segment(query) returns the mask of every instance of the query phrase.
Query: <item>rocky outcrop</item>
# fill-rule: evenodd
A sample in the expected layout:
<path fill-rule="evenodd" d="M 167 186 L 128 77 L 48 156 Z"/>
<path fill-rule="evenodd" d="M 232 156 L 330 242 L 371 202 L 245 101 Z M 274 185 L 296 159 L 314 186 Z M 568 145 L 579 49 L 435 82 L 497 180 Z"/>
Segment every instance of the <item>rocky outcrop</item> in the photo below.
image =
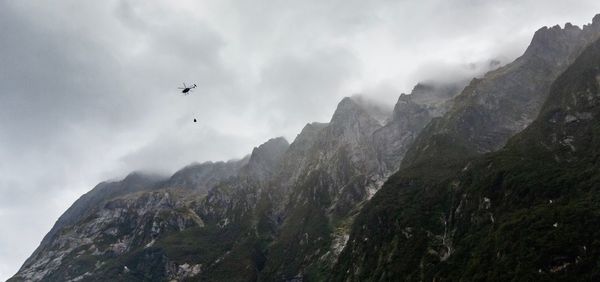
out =
<path fill-rule="evenodd" d="M 62 226 L 55 236 L 39 249 L 12 280 L 17 281 L 56 281 L 77 280 L 101 273 L 114 270 L 111 262 L 126 254 L 150 247 L 159 239 L 172 232 L 178 232 L 194 226 L 204 226 L 202 219 L 192 210 L 187 207 L 185 203 L 188 199 L 182 199 L 171 191 L 155 191 L 130 194 L 108 200 L 99 208 L 87 211 L 83 217 L 74 224 Z M 121 271 L 125 266 L 135 270 L 133 265 L 120 265 L 118 273 L 127 274 Z"/>
<path fill-rule="evenodd" d="M 551 83 L 566 69 L 588 44 L 600 36 L 600 23 L 596 16 L 594 22 L 581 28 L 568 24 L 563 28 L 556 26 L 550 28 L 544 27 L 536 32 L 529 46 L 523 55 L 510 64 L 488 73 L 482 79 L 474 79 L 452 102 L 452 106 L 444 116 L 433 120 L 426 128 L 410 148 L 403 162 L 403 166 L 410 166 L 442 154 L 448 155 L 452 152 L 460 152 L 459 156 L 489 152 L 501 148 L 509 138 L 529 125 L 537 115 L 549 92 Z"/>
<path fill-rule="evenodd" d="M 401 162 L 409 147 L 414 141 L 421 131 L 434 117 L 438 117 L 444 114 L 449 108 L 451 99 L 459 93 L 465 83 L 447 83 L 443 84 L 439 83 L 430 82 L 428 83 L 420 83 L 416 85 L 410 95 L 402 94 L 399 98 L 394 108 L 392 119 L 383 127 L 375 132 L 373 136 L 373 140 L 382 170 L 388 173 L 395 172 L 399 167 Z"/>
<path fill-rule="evenodd" d="M 282 157 L 289 146 L 289 143 L 282 137 L 278 137 L 269 140 L 265 143 L 253 149 L 253 151 L 247 164 L 242 169 L 242 174 L 251 175 L 261 181 L 269 179 L 276 173 L 279 168 L 278 166 Z"/>
<path fill-rule="evenodd" d="M 203 193 L 208 193 L 208 191 L 220 182 L 235 176 L 239 173 L 240 169 L 248 163 L 249 156 L 243 159 L 224 162 L 207 162 L 200 164 L 192 164 L 176 172 L 163 186 L 166 187 L 179 187 L 196 191 Z"/>
<path fill-rule="evenodd" d="M 339 104 L 330 122 L 308 124 L 290 145 L 284 138 L 274 138 L 259 146 L 247 158 L 226 162 L 209 162 L 187 166 L 168 178 L 150 177 L 134 174 L 119 182 L 101 184 L 76 202 L 54 227 L 43 243 L 13 279 L 18 280 L 49 280 L 59 277 L 66 279 L 136 279 L 141 274 L 158 279 L 176 279 L 222 277 L 235 278 L 240 273 L 223 274 L 223 269 L 238 269 L 249 276 L 267 280 L 276 277 L 312 277 L 330 269 L 346 241 L 348 227 L 360 206 L 376 192 L 390 172 L 380 161 L 381 152 L 390 149 L 375 142 L 378 131 L 395 123 L 402 123 L 404 128 L 413 132 L 410 112 L 399 103 L 394 112 L 360 97 L 343 98 Z M 198 254 L 191 256 L 172 240 L 194 241 L 184 248 L 196 250 Z M 225 237 L 220 244 L 208 245 L 208 239 Z M 105 264 L 89 264 L 100 260 Z"/>
<path fill-rule="evenodd" d="M 600 41 L 595 41 L 552 84 L 548 98 L 536 119 L 523 131 L 508 141 L 506 147 L 492 153 L 442 164 L 426 164 L 404 168 L 394 175 L 358 215 L 346 247 L 342 252 L 331 277 L 331 281 L 470 281 L 479 280 L 512 281 L 516 280 L 575 281 L 597 280 L 600 276 L 595 267 L 600 256 L 600 249 L 596 248 L 596 239 L 600 232 L 596 226 L 600 223 L 597 190 L 599 147 L 598 119 L 600 115 Z"/>
<path fill-rule="evenodd" d="M 476 166 L 480 173 L 486 166 L 462 162 L 464 158 L 500 148 L 508 138 L 529 125 L 538 113 L 552 83 L 597 35 L 600 17 L 596 17 L 593 23 L 581 29 L 573 26 L 545 28 L 538 31 L 526 53 L 514 62 L 474 80 L 456 97 L 463 84 L 420 83 L 407 95 L 401 95 L 393 110 L 356 96 L 345 98 L 339 103 L 329 123 L 309 123 L 290 145 L 284 138 L 274 138 L 259 146 L 243 160 L 189 165 L 168 178 L 132 174 L 122 181 L 101 184 L 77 201 L 61 218 L 12 280 L 132 281 L 147 280 L 261 281 L 367 280 L 373 277 L 380 280 L 441 278 L 454 279 L 443 262 L 461 263 L 461 251 L 483 251 L 461 246 L 461 236 L 490 222 L 506 220 L 494 209 L 501 200 L 501 194 L 469 193 L 470 187 L 498 187 L 493 182 L 480 185 L 476 181 L 494 178 L 486 173 L 480 178 L 470 178 L 469 172 Z M 590 140 L 568 128 L 581 124 L 590 125 L 596 110 L 582 107 L 586 99 L 593 106 L 598 85 L 584 84 L 588 88 L 579 88 L 578 80 L 571 77 L 560 83 L 578 91 L 573 105 L 561 102 L 557 107 L 564 110 L 550 116 L 556 126 L 541 144 L 552 149 L 554 160 L 576 163 L 579 152 L 589 153 Z M 577 262 L 570 259 L 558 259 L 556 263 L 545 264 L 543 270 L 559 272 Z M 406 166 L 380 191 L 383 184 L 398 169 L 403 158 Z M 413 276 L 397 276 L 398 271 L 405 271 Z M 480 276 L 464 276 L 476 281 Z M 445 194 L 446 189 L 459 193 Z"/>

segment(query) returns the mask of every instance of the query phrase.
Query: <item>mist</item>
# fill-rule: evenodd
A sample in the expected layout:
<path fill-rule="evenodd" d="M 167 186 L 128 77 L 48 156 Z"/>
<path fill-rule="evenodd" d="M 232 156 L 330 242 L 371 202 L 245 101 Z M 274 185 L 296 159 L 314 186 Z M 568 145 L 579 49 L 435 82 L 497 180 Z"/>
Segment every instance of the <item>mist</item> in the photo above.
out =
<path fill-rule="evenodd" d="M 577 5 L 563 1 L 392 1 L 251 1 L 107 1 L 82 3 L 74 0 L 60 0 L 50 4 L 27 0 L 0 2 L 0 64 L 0 190 L 0 224 L 4 227 L 0 239 L 0 280 L 13 275 L 57 219 L 77 198 L 103 180 L 121 178 L 133 171 L 151 171 L 167 175 L 190 163 L 241 158 L 270 137 L 285 136 L 290 142 L 307 122 L 328 122 L 341 97 L 358 94 L 390 110 L 401 93 L 407 93 L 420 81 L 454 82 L 468 80 L 498 66 L 493 60 L 506 64 L 522 54 L 537 28 L 568 22 L 580 25 L 589 22 L 600 6 L 597 1 L 578 1 Z M 187 97 L 177 90 L 183 83 L 195 83 L 199 86 Z"/>

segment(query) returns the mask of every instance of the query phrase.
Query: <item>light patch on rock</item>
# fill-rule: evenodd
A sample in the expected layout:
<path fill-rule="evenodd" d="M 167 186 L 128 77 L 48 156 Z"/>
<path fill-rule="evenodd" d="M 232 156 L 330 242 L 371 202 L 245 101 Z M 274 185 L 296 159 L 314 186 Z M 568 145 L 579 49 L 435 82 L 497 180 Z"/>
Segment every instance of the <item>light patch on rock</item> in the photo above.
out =
<path fill-rule="evenodd" d="M 402 230 L 402 233 L 405 237 L 407 239 L 411 238 L 413 235 L 412 236 L 412 231 L 413 229 L 411 227 L 407 227 Z"/>
<path fill-rule="evenodd" d="M 483 200 L 482 204 L 482 208 L 487 210 L 488 209 L 491 207 L 491 199 L 486 197 L 484 197 Z"/>
<path fill-rule="evenodd" d="M 385 179 L 383 178 L 376 178 L 378 179 L 373 179 L 374 181 L 370 184 L 368 185 L 366 190 L 367 194 L 367 200 L 370 200 L 383 185 L 385 181 Z"/>
<path fill-rule="evenodd" d="M 571 263 L 567 262 L 564 262 L 563 264 L 553 267 L 549 270 L 552 274 L 553 273 L 559 272 L 566 269 Z"/>
<path fill-rule="evenodd" d="M 569 114 L 565 116 L 565 123 L 570 123 L 578 120 L 577 117 L 576 117 L 572 115 Z"/>
<path fill-rule="evenodd" d="M 177 273 L 175 278 L 178 280 L 182 280 L 184 279 L 193 277 L 197 275 L 201 272 L 201 269 L 202 265 L 200 264 L 191 265 L 187 263 L 185 263 L 178 266 L 178 268 Z"/>
<path fill-rule="evenodd" d="M 463 172 L 467 171 L 470 167 L 471 163 L 469 162 L 462 170 Z"/>
<path fill-rule="evenodd" d="M 66 281 L 70 282 L 74 282 L 81 281 L 86 278 L 85 277 L 93 275 L 89 272 L 85 272 L 85 273 L 72 279 Z"/>
<path fill-rule="evenodd" d="M 204 227 L 205 226 L 204 222 L 198 215 L 198 214 L 191 209 L 188 208 L 188 214 L 193 221 L 200 227 Z"/>
<path fill-rule="evenodd" d="M 333 241 L 332 247 L 333 253 L 335 257 L 338 257 L 346 245 L 348 241 L 349 237 L 349 234 L 339 234 L 339 236 L 335 237 Z"/>
<path fill-rule="evenodd" d="M 219 227 L 222 228 L 228 225 L 230 222 L 229 218 L 226 217 L 225 219 L 221 220 L 218 224 Z"/>
<path fill-rule="evenodd" d="M 561 141 L 561 145 L 562 144 L 569 147 L 571 150 L 571 151 L 575 152 L 576 150 L 575 146 L 572 144 L 574 140 L 574 137 L 572 136 L 567 136 Z"/>
<path fill-rule="evenodd" d="M 116 243 L 111 244 L 109 248 L 116 254 L 121 254 L 127 251 L 129 246 L 129 241 L 131 241 L 127 238 L 121 238 L 123 239 L 119 239 Z"/>
<path fill-rule="evenodd" d="M 154 242 L 155 244 L 155 239 L 153 239 L 147 244 L 146 244 L 144 248 L 148 248 L 152 246 L 153 246 Z"/>

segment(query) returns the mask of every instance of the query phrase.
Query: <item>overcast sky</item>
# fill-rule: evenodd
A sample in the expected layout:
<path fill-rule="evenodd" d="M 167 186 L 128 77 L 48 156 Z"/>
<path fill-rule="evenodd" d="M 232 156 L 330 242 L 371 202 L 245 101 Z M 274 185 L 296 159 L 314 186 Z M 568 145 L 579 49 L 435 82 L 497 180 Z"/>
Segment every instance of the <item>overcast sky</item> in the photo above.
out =
<path fill-rule="evenodd" d="M 491 58 L 506 63 L 522 53 L 535 30 L 544 25 L 563 24 L 568 21 L 580 25 L 588 22 L 600 8 L 598 0 L 570 1 L 528 0 L 481 1 L 475 0 L 366 1 L 362 0 L 246 1 L 170 1 L 120 0 L 98 1 L 63 0 L 51 1 L 0 0 L 0 228 L 0 280 L 9 279 L 32 252 L 60 214 L 81 195 L 103 180 L 121 178 L 132 170 L 150 170 L 170 173 L 192 161 L 224 160 L 243 156 L 270 137 L 285 136 L 290 142 L 308 121 L 328 121 L 340 98 L 358 93 L 393 106 L 400 92 L 409 92 L 417 81 L 434 79 L 453 79 L 477 75 Z M 198 84 L 190 96 L 180 96 L 176 89 L 182 82 Z"/>

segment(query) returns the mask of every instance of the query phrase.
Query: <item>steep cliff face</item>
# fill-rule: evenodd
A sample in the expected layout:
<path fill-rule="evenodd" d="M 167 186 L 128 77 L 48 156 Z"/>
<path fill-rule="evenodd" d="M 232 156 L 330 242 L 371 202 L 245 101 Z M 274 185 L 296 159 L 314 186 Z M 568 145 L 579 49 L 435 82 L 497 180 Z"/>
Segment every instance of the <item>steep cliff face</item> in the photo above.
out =
<path fill-rule="evenodd" d="M 529 125 L 537 115 L 548 94 L 551 83 L 564 71 L 588 44 L 600 36 L 600 17 L 596 16 L 592 23 L 581 28 L 566 23 L 565 28 L 557 26 L 550 28 L 544 27 L 536 32 L 529 47 L 522 56 L 510 64 L 488 73 L 482 79 L 474 79 L 452 102 L 452 106 L 446 114 L 430 123 L 410 148 L 403 162 L 403 166 L 409 166 L 435 157 L 441 154 L 449 154 L 460 151 L 460 156 L 494 151 L 503 146 L 509 138 Z"/>
<path fill-rule="evenodd" d="M 309 163 L 311 160 L 310 151 L 313 147 L 319 136 L 321 131 L 328 126 L 328 123 L 318 123 L 314 122 L 306 125 L 296 137 L 282 158 L 281 169 L 276 177 L 275 182 L 281 185 L 277 190 L 287 195 L 292 186 L 297 182 L 299 177 L 306 174 L 310 167 Z"/>
<path fill-rule="evenodd" d="M 342 253 L 334 272 L 333 280 L 338 281 L 466 280 L 508 280 L 592 281 L 600 278 L 596 263 L 600 257 L 598 242 L 600 215 L 598 191 L 600 146 L 598 142 L 600 109 L 600 41 L 596 41 L 581 54 L 552 85 L 549 95 L 537 118 L 530 126 L 510 140 L 502 150 L 478 157 L 441 164 L 405 168 L 393 176 L 366 206 L 356 220 L 347 246 Z"/>
<path fill-rule="evenodd" d="M 77 201 L 59 220 L 32 256 L 12 279 L 16 281 L 57 281 L 75 280 L 96 281 L 166 280 L 211 277 L 226 279 L 238 277 L 245 267 L 254 263 L 252 248 L 242 245 L 246 237 L 242 232 L 249 229 L 252 213 L 247 212 L 255 208 L 257 192 L 264 177 L 276 169 L 280 158 L 289 144 L 282 138 L 275 138 L 255 149 L 250 157 L 237 161 L 198 164 L 186 167 L 167 179 L 147 176 L 137 173 L 126 177 L 123 181 L 101 184 Z M 229 276 L 223 272 L 223 267 L 241 271 Z M 238 257 L 249 260 L 241 266 L 237 262 Z M 227 256 L 231 251 L 240 249 L 233 256 Z M 256 273 L 253 269 L 245 274 L 251 275 Z"/>
<path fill-rule="evenodd" d="M 247 165 L 242 168 L 241 174 L 256 178 L 260 181 L 265 181 L 273 177 L 274 174 L 278 172 L 281 159 L 289 147 L 289 143 L 282 137 L 278 137 L 269 140 L 265 143 L 254 149 L 251 155 Z"/>
<path fill-rule="evenodd" d="M 392 119 L 383 127 L 375 132 L 373 136 L 373 140 L 382 170 L 389 173 L 395 172 L 398 168 L 408 149 L 426 125 L 435 117 L 439 117 L 447 112 L 451 104 L 452 98 L 456 96 L 461 90 L 465 83 L 438 83 L 430 82 L 417 84 L 409 95 L 402 94 L 399 98 L 394 108 Z"/>
<path fill-rule="evenodd" d="M 600 16 L 582 29 L 573 26 L 545 28 L 537 32 L 525 54 L 514 62 L 473 81 L 463 90 L 459 84 L 420 83 L 409 95 L 402 95 L 392 111 L 359 97 L 343 98 L 329 123 L 309 123 L 290 145 L 284 138 L 274 138 L 254 149 L 248 157 L 235 161 L 189 165 L 168 178 L 132 174 L 120 182 L 102 183 L 82 197 L 62 216 L 12 281 L 92 281 L 189 280 L 216 281 L 429 280 L 434 279 L 475 280 L 483 277 L 479 269 L 491 269 L 490 275 L 502 281 L 521 274 L 536 280 L 531 271 L 535 265 L 539 274 L 560 273 L 572 267 L 583 273 L 596 261 L 595 231 L 563 222 L 549 229 L 561 233 L 536 233 L 537 237 L 516 246 L 512 244 L 531 223 L 543 231 L 551 217 L 580 221 L 584 212 L 594 212 L 593 184 L 596 180 L 596 125 L 599 75 L 595 72 L 597 59 L 593 47 L 567 68 L 600 32 Z M 479 153 L 496 150 L 537 116 L 547 93 L 552 93 L 538 120 L 498 153 L 476 158 Z M 556 238 L 563 237 L 587 243 L 577 249 Z M 547 243 L 558 248 L 533 255 L 532 248 L 540 250 Z M 598 223 L 593 215 L 581 226 Z M 579 233 L 556 228 L 565 224 Z M 495 259 L 502 260 L 501 267 L 494 269 Z M 566 69 L 551 89 L 550 83 Z M 545 206 L 547 200 L 561 205 Z M 404 158 L 404 167 L 394 175 Z M 380 187 L 394 173 L 384 188 Z M 532 261 L 519 266 L 518 261 Z"/>
<path fill-rule="evenodd" d="M 269 249 L 269 256 L 261 276 L 263 280 L 298 279 L 307 276 L 313 278 L 329 265 L 328 255 L 333 247 L 332 242 L 336 236 L 335 231 L 344 220 L 351 216 L 352 209 L 368 198 L 369 189 L 377 189 L 380 181 L 379 168 L 372 142 L 372 134 L 383 125 L 384 120 L 389 118 L 390 113 L 356 98 L 344 98 L 339 104 L 330 122 L 318 129 L 311 139 L 311 146 L 307 147 L 304 138 L 297 138 L 298 143 L 294 142 L 291 147 L 302 149 L 304 157 L 302 162 L 303 166 L 296 169 L 301 172 L 289 190 L 289 194 L 285 199 L 286 205 L 280 216 L 283 220 L 275 238 Z M 302 133 L 312 133 L 313 125 L 309 125 Z"/>
<path fill-rule="evenodd" d="M 224 180 L 237 175 L 242 167 L 248 163 L 249 157 L 246 157 L 245 159 L 225 162 L 207 162 L 200 164 L 192 164 L 180 170 L 173 175 L 165 185 L 171 187 L 178 187 L 195 190 L 201 193 L 206 193 L 217 184 Z"/>
<path fill-rule="evenodd" d="M 76 202 L 57 223 L 42 244 L 13 279 L 17 280 L 51 280 L 56 278 L 93 280 L 114 279 L 118 280 L 143 279 L 264 280 L 322 278 L 333 265 L 347 238 L 348 227 L 359 207 L 376 192 L 396 165 L 382 163 L 381 156 L 394 154 L 377 132 L 394 124 L 402 124 L 402 128 L 415 133 L 420 125 L 410 121 L 412 115 L 401 113 L 408 110 L 399 103 L 393 112 L 359 97 L 342 99 L 329 123 L 313 123 L 306 126 L 290 146 L 284 138 L 275 138 L 254 149 L 249 157 L 236 161 L 196 164 L 184 168 L 167 179 L 134 174 L 119 182 L 102 184 Z M 433 108 L 419 103 L 418 107 Z"/>
<path fill-rule="evenodd" d="M 75 202 L 57 221 L 49 233 L 45 236 L 40 245 L 31 256 L 24 264 L 16 276 L 25 280 L 39 280 L 49 273 L 55 272 L 62 262 L 65 255 L 72 251 L 75 246 L 71 246 L 60 242 L 64 241 L 62 232 L 73 227 L 89 215 L 101 209 L 104 203 L 112 198 L 146 189 L 152 190 L 157 188 L 161 178 L 157 176 L 150 176 L 137 173 L 132 173 L 121 181 L 115 182 L 104 182 L 99 184 Z"/>
<path fill-rule="evenodd" d="M 268 194 L 270 199 L 285 204 L 268 212 L 273 239 L 265 252 L 268 253 L 265 268 L 261 270 L 260 279 L 268 281 L 277 280 L 321 280 L 326 278 L 348 237 L 348 231 L 355 215 L 366 201 L 372 197 L 386 179 L 400 165 L 392 160 L 384 160 L 384 156 L 392 156 L 405 151 L 405 147 L 432 116 L 442 111 L 442 105 L 458 91 L 452 87 L 426 87 L 418 86 L 414 92 L 417 102 L 411 102 L 412 106 L 427 113 L 415 123 L 411 108 L 404 106 L 405 95 L 400 99 L 393 112 L 360 97 L 344 98 L 339 104 L 330 122 L 326 124 L 309 124 L 291 145 L 283 161 L 282 170 L 270 185 L 276 188 Z M 394 144 L 396 136 L 411 135 L 402 142 Z M 280 191 L 286 191 L 282 196 Z"/>
<path fill-rule="evenodd" d="M 450 83 L 448 82 L 440 82 L 430 81 L 428 82 L 422 82 L 417 84 L 410 93 L 410 100 L 417 104 L 426 108 L 432 117 L 438 117 L 444 115 L 449 109 L 451 105 L 451 100 L 462 91 L 462 90 L 468 83 L 468 81 L 458 81 Z M 497 66 L 500 62 L 491 62 L 490 66 Z M 401 113 L 400 111 L 396 111 L 397 113 Z"/>

